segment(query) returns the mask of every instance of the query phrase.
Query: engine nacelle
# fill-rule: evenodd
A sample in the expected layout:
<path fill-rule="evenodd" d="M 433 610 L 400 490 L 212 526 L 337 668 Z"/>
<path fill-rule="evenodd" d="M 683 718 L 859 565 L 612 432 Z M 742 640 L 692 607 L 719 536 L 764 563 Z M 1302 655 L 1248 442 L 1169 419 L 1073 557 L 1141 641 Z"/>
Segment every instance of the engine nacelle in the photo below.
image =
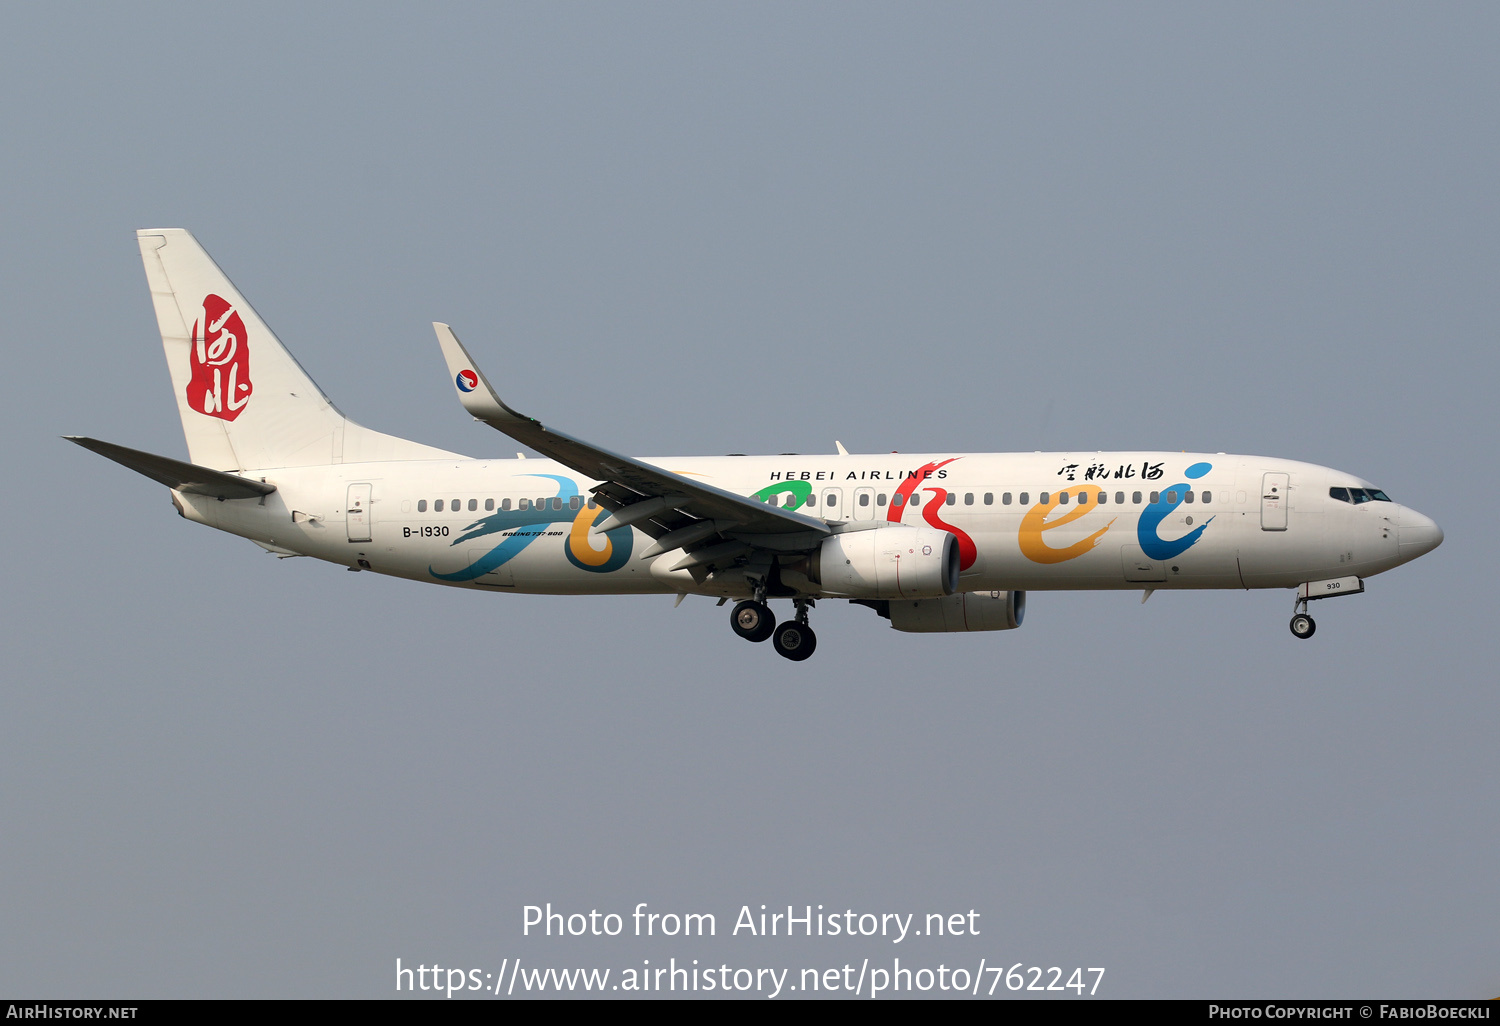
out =
<path fill-rule="evenodd" d="M 1013 629 L 1022 625 L 1025 609 L 1025 591 L 992 591 L 986 592 L 953 594 L 943 598 L 914 600 L 893 600 L 889 602 L 887 614 L 894 629 L 906 632 L 969 632 Z"/>
<path fill-rule="evenodd" d="M 936 598 L 953 595 L 958 589 L 960 554 L 954 534 L 932 528 L 902 525 L 835 535 L 826 539 L 807 561 L 806 577 L 826 595 L 851 598 L 892 599 Z"/>

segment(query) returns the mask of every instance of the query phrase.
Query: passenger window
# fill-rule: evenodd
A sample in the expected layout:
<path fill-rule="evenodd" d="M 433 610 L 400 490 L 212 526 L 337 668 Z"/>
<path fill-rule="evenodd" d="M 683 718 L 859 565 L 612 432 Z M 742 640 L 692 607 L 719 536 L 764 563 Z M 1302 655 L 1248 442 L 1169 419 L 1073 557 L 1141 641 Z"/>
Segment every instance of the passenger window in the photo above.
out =
<path fill-rule="evenodd" d="M 1142 500 L 1142 493 L 1138 491 L 1132 493 L 1132 500 L 1134 504 L 1141 504 Z"/>
<path fill-rule="evenodd" d="M 455 512 L 460 511 L 462 507 L 461 500 L 455 498 L 451 503 L 451 510 Z"/>
<path fill-rule="evenodd" d="M 511 509 L 511 501 L 508 497 L 501 500 L 501 509 L 507 511 Z"/>
<path fill-rule="evenodd" d="M 434 512 L 442 512 L 444 509 L 444 500 L 435 500 L 434 505 Z"/>
<path fill-rule="evenodd" d="M 1009 506 L 1012 502 L 1012 494 L 1008 492 L 1002 494 L 1002 504 Z"/>
<path fill-rule="evenodd" d="M 921 502 L 921 496 L 915 493 L 909 497 L 909 505 L 915 506 L 919 506 Z"/>
<path fill-rule="evenodd" d="M 861 493 L 858 497 L 858 504 L 863 507 L 866 507 L 870 505 L 870 495 L 867 493 Z"/>
<path fill-rule="evenodd" d="M 805 501 L 805 505 L 809 507 L 815 506 L 817 502 L 817 498 L 815 494 L 810 494 Z"/>
<path fill-rule="evenodd" d="M 879 493 L 876 498 L 876 502 L 877 506 L 885 506 L 887 502 L 887 498 L 885 493 Z"/>
<path fill-rule="evenodd" d="M 418 512 L 427 512 L 427 500 L 423 499 L 424 500 L 418 500 L 417 507 Z"/>
<path fill-rule="evenodd" d="M 1019 502 L 1021 505 L 1025 505 L 1029 504 L 1029 493 L 1025 492 L 1021 492 L 1019 495 Z M 1043 501 L 1045 501 L 1044 497 Z"/>
<path fill-rule="evenodd" d="M 569 503 L 569 508 L 573 510 L 578 510 L 582 504 L 582 498 L 578 495 L 570 496 Z"/>
<path fill-rule="evenodd" d="M 551 501 L 551 508 L 554 510 L 560 510 L 562 507 L 562 502 L 561 497 L 553 497 Z"/>
<path fill-rule="evenodd" d="M 1059 504 L 1067 504 L 1069 501 L 1069 493 L 1065 491 L 1059 494 L 1058 499 Z M 1044 494 L 1043 500 L 1045 503 L 1046 499 Z"/>
<path fill-rule="evenodd" d="M 1178 500 L 1178 493 L 1174 490 L 1169 490 L 1167 493 L 1167 503 L 1170 505 L 1175 505 Z"/>
<path fill-rule="evenodd" d="M 1049 502 L 1049 492 L 1044 491 L 1040 494 L 1039 503 L 1045 504 Z M 1026 500 L 1023 492 L 1023 502 Z"/>
<path fill-rule="evenodd" d="M 587 508 L 591 510 L 597 509 L 598 505 L 596 499 L 590 496 L 586 503 Z"/>
<path fill-rule="evenodd" d="M 895 507 L 903 506 L 905 502 L 905 498 L 900 492 L 892 494 L 891 505 Z"/>
<path fill-rule="evenodd" d="M 983 501 L 985 505 L 993 505 L 994 499 L 993 493 L 984 493 Z"/>
<path fill-rule="evenodd" d="M 825 506 L 833 507 L 837 505 L 838 499 L 837 494 L 832 495 L 825 496 Z"/>
<path fill-rule="evenodd" d="M 471 498 L 468 502 L 467 507 L 470 512 L 477 511 L 477 500 Z"/>
<path fill-rule="evenodd" d="M 495 504 L 493 498 L 486 498 L 484 507 L 487 512 L 494 510 Z"/>
<path fill-rule="evenodd" d="M 1150 503 L 1155 504 L 1159 502 L 1160 493 L 1156 491 L 1152 491 L 1150 494 Z"/>
<path fill-rule="evenodd" d="M 521 511 L 528 511 L 531 506 L 531 501 L 527 498 L 522 498 L 519 500 L 518 509 Z"/>
<path fill-rule="evenodd" d="M 1184 494 L 1184 502 L 1190 504 L 1194 502 L 1194 492 L 1190 489 Z"/>
<path fill-rule="evenodd" d="M 1212 500 L 1212 492 L 1206 489 L 1202 494 L 1201 500 L 1203 504 L 1210 504 Z"/>
<path fill-rule="evenodd" d="M 1115 505 L 1125 505 L 1125 495 L 1122 491 L 1115 493 Z"/>
<path fill-rule="evenodd" d="M 946 498 L 945 503 L 947 505 L 955 505 L 957 500 L 957 495 L 954 493 L 949 493 Z M 970 496 L 970 502 L 972 502 L 972 496 Z"/>

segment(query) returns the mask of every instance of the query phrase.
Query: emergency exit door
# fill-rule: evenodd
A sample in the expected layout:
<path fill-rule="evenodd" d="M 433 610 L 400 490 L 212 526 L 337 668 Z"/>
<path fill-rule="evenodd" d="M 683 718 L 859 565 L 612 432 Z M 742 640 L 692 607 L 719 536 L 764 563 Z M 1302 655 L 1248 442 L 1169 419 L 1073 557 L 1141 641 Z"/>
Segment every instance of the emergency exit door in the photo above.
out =
<path fill-rule="evenodd" d="M 369 542 L 371 538 L 371 519 L 370 510 L 372 485 L 367 483 L 349 485 L 347 494 L 346 511 L 347 537 L 349 542 Z"/>
<path fill-rule="evenodd" d="M 1288 511 L 1289 473 L 1266 473 L 1263 477 L 1261 508 L 1262 529 L 1266 531 L 1282 531 L 1287 529 Z"/>

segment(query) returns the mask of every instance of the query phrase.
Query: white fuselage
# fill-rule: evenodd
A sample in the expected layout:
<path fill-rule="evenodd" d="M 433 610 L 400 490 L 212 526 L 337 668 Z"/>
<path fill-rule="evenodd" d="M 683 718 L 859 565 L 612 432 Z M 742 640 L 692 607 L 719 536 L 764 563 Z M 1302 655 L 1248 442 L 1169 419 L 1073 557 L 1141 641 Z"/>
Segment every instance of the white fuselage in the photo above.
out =
<path fill-rule="evenodd" d="M 958 535 L 964 555 L 959 590 L 1286 588 L 1314 580 L 1378 575 L 1435 547 L 1443 536 L 1432 520 L 1392 501 L 1341 502 L 1329 490 L 1372 486 L 1348 474 L 1307 463 L 1251 456 L 1151 452 L 1085 453 L 697 457 L 649 459 L 651 464 L 734 493 L 757 497 L 856 530 L 899 524 L 939 528 Z M 173 492 L 185 516 L 278 550 L 419 581 L 490 590 L 562 594 L 693 592 L 744 595 L 751 589 L 731 578 L 697 584 L 686 572 L 669 573 L 660 558 L 639 558 L 653 538 L 629 526 L 591 535 L 592 524 L 607 513 L 590 502 L 591 481 L 548 459 L 452 459 L 351 463 L 243 473 L 277 486 L 265 499 L 220 500 Z M 814 596 L 824 593 L 804 581 L 798 590 Z"/>

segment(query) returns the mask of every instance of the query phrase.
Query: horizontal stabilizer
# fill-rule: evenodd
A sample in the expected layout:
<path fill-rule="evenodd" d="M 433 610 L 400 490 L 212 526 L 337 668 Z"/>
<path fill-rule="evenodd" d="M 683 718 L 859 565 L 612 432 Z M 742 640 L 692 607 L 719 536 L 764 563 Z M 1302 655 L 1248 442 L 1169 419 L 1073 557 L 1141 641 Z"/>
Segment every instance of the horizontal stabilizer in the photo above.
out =
<path fill-rule="evenodd" d="M 62 436 L 69 440 L 177 491 L 226 499 L 256 498 L 275 492 L 275 486 L 256 480 L 245 478 L 111 443 L 81 436 Z"/>

